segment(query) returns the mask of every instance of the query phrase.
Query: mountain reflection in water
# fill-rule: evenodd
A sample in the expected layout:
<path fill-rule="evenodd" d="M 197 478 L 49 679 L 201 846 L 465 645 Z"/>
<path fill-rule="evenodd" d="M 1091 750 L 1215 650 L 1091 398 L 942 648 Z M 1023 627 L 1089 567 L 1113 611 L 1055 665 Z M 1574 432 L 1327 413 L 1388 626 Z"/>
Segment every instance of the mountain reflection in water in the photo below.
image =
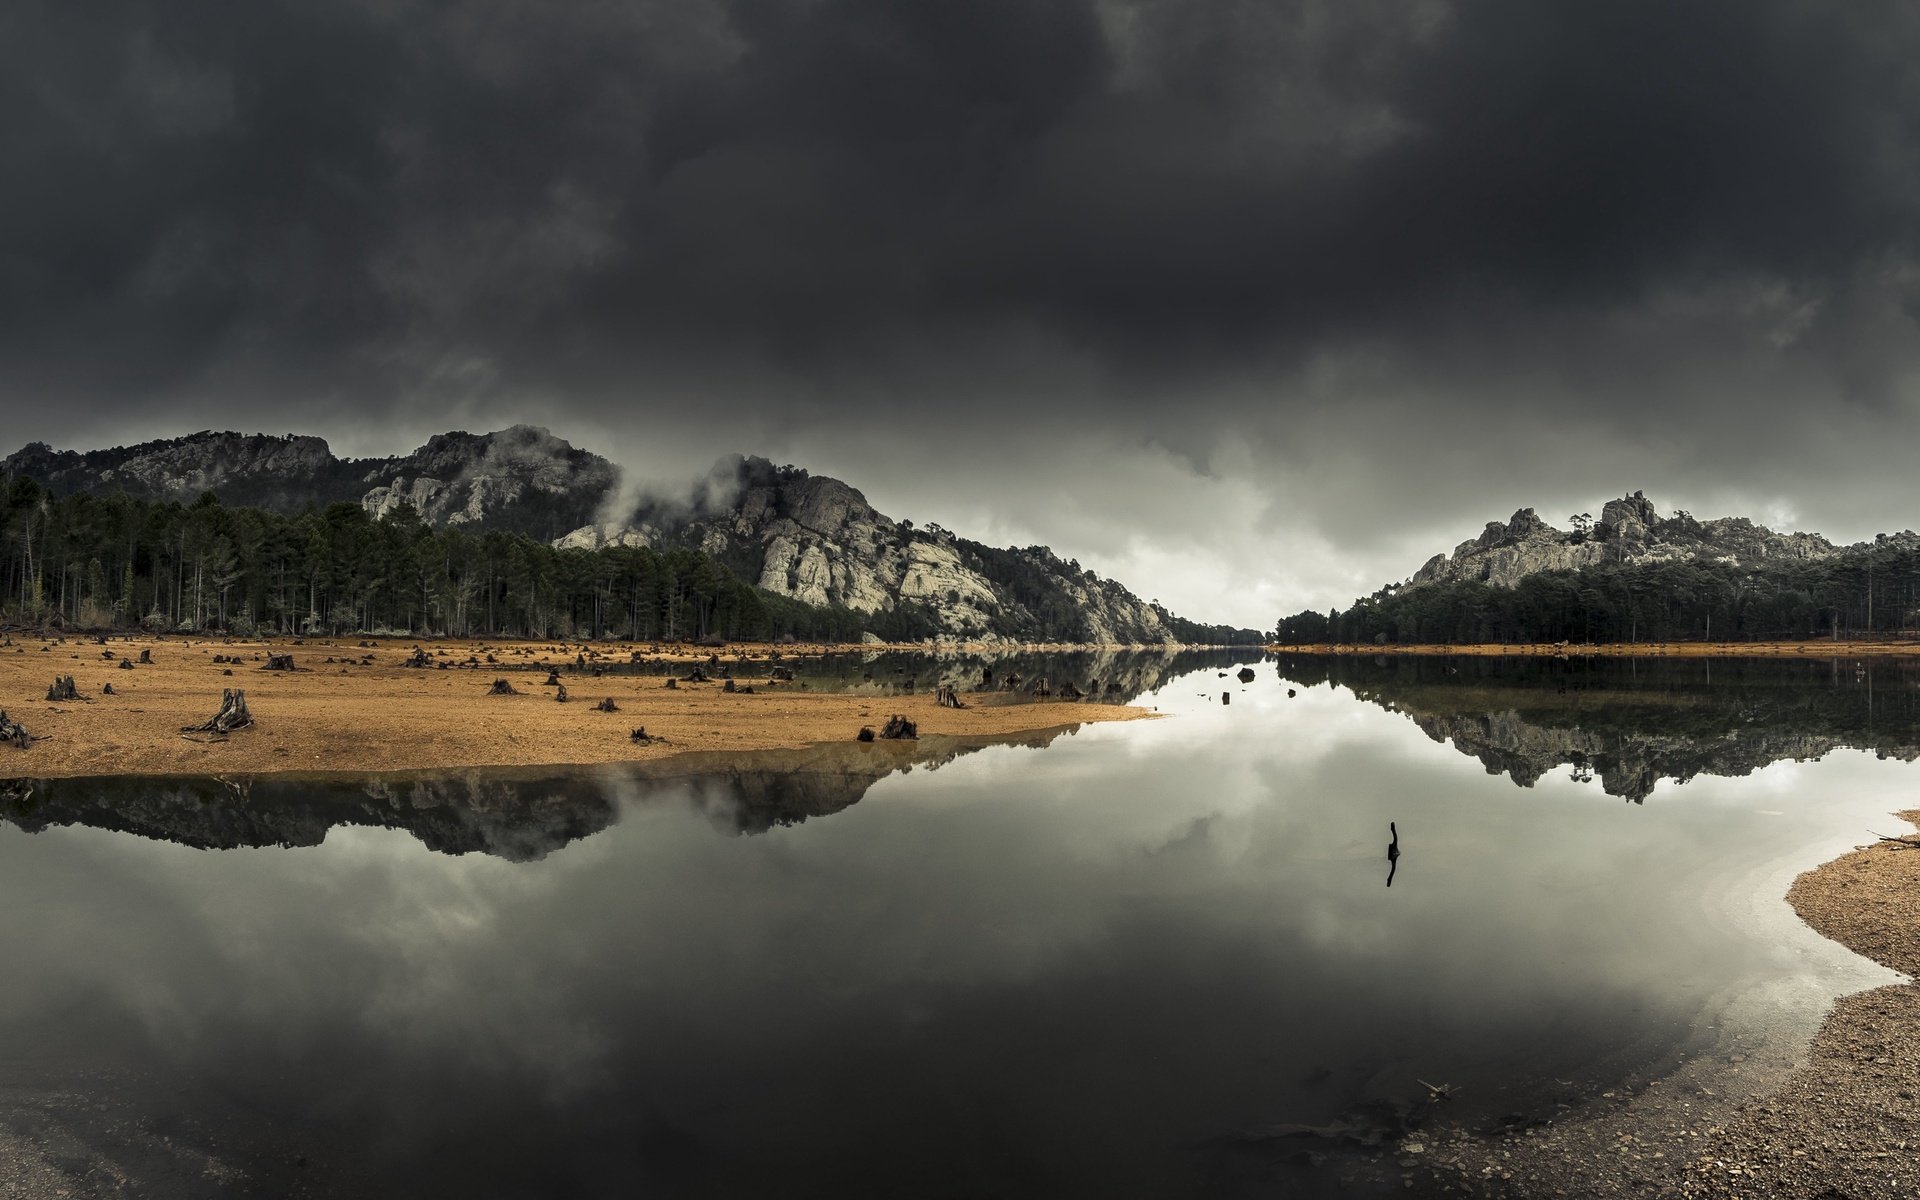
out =
<path fill-rule="evenodd" d="M 1920 756 L 1920 662 L 1906 659 L 1578 659 L 1382 656 L 1311 657 L 1282 654 L 1277 667 L 1283 684 L 1336 686 L 1413 721 L 1427 736 L 1483 763 L 1487 770 L 1526 788 L 1563 765 L 1577 782 L 1598 781 L 1604 793 L 1642 804 L 1662 780 L 1684 783 L 1700 774 L 1739 778 L 1780 760 L 1815 761 L 1838 749 L 1858 749 L 1909 762 Z"/>

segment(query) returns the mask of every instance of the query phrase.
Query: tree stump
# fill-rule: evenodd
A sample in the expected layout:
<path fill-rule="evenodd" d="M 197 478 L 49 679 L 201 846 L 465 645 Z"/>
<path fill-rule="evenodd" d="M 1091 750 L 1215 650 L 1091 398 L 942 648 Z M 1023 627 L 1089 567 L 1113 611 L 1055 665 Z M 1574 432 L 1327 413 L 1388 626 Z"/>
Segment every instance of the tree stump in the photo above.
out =
<path fill-rule="evenodd" d="M 956 689 L 950 685 L 942 684 L 936 688 L 936 706 L 954 709 L 962 709 L 968 706 L 958 699 Z"/>
<path fill-rule="evenodd" d="M 411 655 L 401 663 L 402 668 L 426 668 L 431 665 L 429 657 L 425 652 L 423 648 L 415 647 Z"/>
<path fill-rule="evenodd" d="M 118 664 L 118 669 L 123 670 L 130 670 L 134 669 L 133 660 L 122 658 Z"/>
<path fill-rule="evenodd" d="M 293 657 L 289 654 L 269 654 L 265 663 L 260 669 L 268 671 L 285 671 L 289 672 L 297 670 Z"/>
<path fill-rule="evenodd" d="M 143 648 L 140 653 L 138 661 L 143 664 L 152 665 L 151 648 Z"/>
<path fill-rule="evenodd" d="M 711 682 L 710 678 L 702 668 L 695 667 L 685 679 L 686 682 L 702 683 Z"/>
<path fill-rule="evenodd" d="M 917 725 L 900 714 L 893 714 L 879 732 L 879 737 L 884 740 L 917 740 Z"/>
<path fill-rule="evenodd" d="M 736 693 L 736 682 L 732 679 L 728 677 L 725 681 L 722 689 L 724 693 L 731 694 Z"/>
<path fill-rule="evenodd" d="M 637 744 L 649 744 L 654 740 L 647 732 L 644 727 L 635 727 L 630 734 L 630 741 Z"/>
<path fill-rule="evenodd" d="M 782 681 L 791 682 L 795 678 L 792 669 L 781 667 L 775 667 L 769 672 L 770 681 Z"/>
<path fill-rule="evenodd" d="M 859 731 L 857 735 L 857 741 L 864 743 L 872 743 L 875 739 L 875 731 L 870 727 L 863 726 Z"/>
<path fill-rule="evenodd" d="M 1045 698 L 1052 694 L 1046 677 L 1041 677 L 1033 682 L 1029 689 L 1031 695 Z"/>
<path fill-rule="evenodd" d="M 665 688 L 669 690 L 675 690 L 678 686 L 678 682 L 676 678 L 672 677 L 668 677 L 665 682 Z"/>
<path fill-rule="evenodd" d="M 1242 667 L 1237 674 L 1239 681 L 1243 683 L 1248 683 L 1254 681 L 1256 677 L 1256 673 L 1251 667 Z"/>
<path fill-rule="evenodd" d="M 519 694 L 509 681 L 504 678 L 497 678 L 489 689 L 488 695 L 505 695 L 509 696 Z"/>
<path fill-rule="evenodd" d="M 1060 697 L 1067 700 L 1080 700 L 1084 695 L 1075 685 L 1068 681 L 1063 684 L 1057 692 Z"/>
<path fill-rule="evenodd" d="M 37 739 L 18 723 L 9 719 L 4 711 L 0 709 L 0 743 L 10 744 L 21 749 L 26 749 Z"/>
<path fill-rule="evenodd" d="M 79 701 L 89 698 L 81 696 L 76 687 L 73 676 L 58 676 L 49 689 L 46 697 L 47 701 Z"/>
<path fill-rule="evenodd" d="M 1221 695 L 1221 701 L 1223 705 L 1230 705 L 1231 701 L 1231 693 L 1223 691 Z"/>
<path fill-rule="evenodd" d="M 252 726 L 254 722 L 247 705 L 243 690 L 223 689 L 222 703 L 215 714 L 207 721 L 197 725 L 183 726 L 182 733 L 205 732 L 223 735 Z"/>
<path fill-rule="evenodd" d="M 555 702 L 567 702 L 569 698 L 569 694 L 564 684 L 559 684 L 554 696 Z"/>
<path fill-rule="evenodd" d="M 557 687 L 562 686 L 556 671 L 550 669 L 549 675 L 541 686 Z"/>
<path fill-rule="evenodd" d="M 594 706 L 594 710 L 600 712 L 611 713 L 619 711 L 619 707 L 611 696 L 605 698 Z"/>
<path fill-rule="evenodd" d="M 115 695 L 117 694 L 112 684 L 110 682 L 103 684 L 102 691 L 102 695 Z"/>

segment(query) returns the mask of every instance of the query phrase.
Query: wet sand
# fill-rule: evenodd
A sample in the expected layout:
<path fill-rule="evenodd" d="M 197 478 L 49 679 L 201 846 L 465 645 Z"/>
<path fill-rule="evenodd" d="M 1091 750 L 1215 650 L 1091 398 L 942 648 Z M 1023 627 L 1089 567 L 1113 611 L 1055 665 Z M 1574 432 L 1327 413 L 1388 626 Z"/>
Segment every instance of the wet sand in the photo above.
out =
<path fill-rule="evenodd" d="M 1781 658 L 1813 658 L 1920 655 L 1920 641 L 1841 641 L 1821 640 L 1786 642 L 1691 642 L 1590 644 L 1586 643 L 1366 644 L 1267 645 L 1266 650 L 1278 654 L 1376 656 L 1568 657 Z"/>
<path fill-rule="evenodd" d="M 553 766 L 653 760 L 691 751 L 757 751 L 853 740 L 862 726 L 880 727 L 895 712 L 918 724 L 920 733 L 992 738 L 1091 722 L 1135 719 L 1152 714 L 1127 706 L 969 696 L 966 709 L 940 708 L 930 694 L 875 696 L 824 693 L 769 679 L 777 654 L 788 663 L 824 652 L 825 647 L 650 648 L 647 644 L 580 647 L 557 643 L 421 642 L 434 666 L 402 667 L 416 642 L 256 641 L 68 638 L 63 642 L 16 635 L 0 649 L 0 709 L 41 739 L 25 750 L 0 745 L 0 777 L 389 772 L 491 766 Z M 749 694 L 724 692 L 722 683 L 684 683 L 670 690 L 661 676 L 590 675 L 592 663 L 627 664 L 634 653 L 691 667 L 715 653 Z M 224 688 L 243 688 L 256 725 L 223 739 L 181 731 L 214 715 Z M 73 675 L 81 701 L 49 701 L 44 697 L 56 676 Z M 557 704 L 542 663 L 558 665 L 571 700 Z M 300 671 L 262 670 L 267 653 L 291 653 Z M 488 695 L 494 679 L 508 678 L 519 695 Z M 593 707 L 609 696 L 620 711 L 606 714 Z M 640 726 L 655 740 L 640 745 L 629 736 Z M 123 669 L 145 649 L 154 661 Z M 590 669 L 572 667 L 583 652 Z"/>

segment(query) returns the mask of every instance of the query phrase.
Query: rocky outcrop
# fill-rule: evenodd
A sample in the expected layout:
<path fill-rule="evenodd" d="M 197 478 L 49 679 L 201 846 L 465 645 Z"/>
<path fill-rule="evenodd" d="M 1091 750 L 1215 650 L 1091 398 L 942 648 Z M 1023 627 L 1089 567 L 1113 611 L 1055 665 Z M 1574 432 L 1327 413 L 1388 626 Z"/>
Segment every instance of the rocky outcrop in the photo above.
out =
<path fill-rule="evenodd" d="M 1641 491 L 1603 504 L 1599 519 L 1566 532 L 1545 522 L 1531 508 L 1521 509 L 1507 522 L 1490 522 L 1478 537 L 1459 544 L 1450 555 L 1435 555 L 1405 583 L 1408 588 L 1440 583 L 1483 582 L 1510 588 L 1526 577 L 1544 571 L 1580 569 L 1604 564 L 1694 560 L 1755 564 L 1769 560 L 1826 558 L 1843 551 L 1816 533 L 1778 533 L 1744 518 L 1725 518 L 1701 522 L 1682 512 L 1663 519 Z M 1882 541 L 1920 542 L 1910 531 Z"/>
<path fill-rule="evenodd" d="M 433 525 L 505 528 L 548 539 L 591 521 L 618 484 L 618 471 L 605 458 L 576 448 L 539 427 L 519 426 L 489 434 L 450 433 L 436 436 L 406 457 L 355 460 L 337 458 L 322 438 L 211 432 L 90 452 L 59 451 L 35 442 L 0 463 L 0 474 L 30 477 L 57 494 L 122 492 L 135 498 L 190 503 L 209 490 L 228 504 L 254 506 L 289 513 L 339 502 L 358 502 L 377 518 L 408 505 Z"/>
<path fill-rule="evenodd" d="M 753 457 L 731 456 L 716 463 L 700 504 L 642 506 L 624 522 L 581 527 L 555 544 L 593 546 L 617 543 L 694 546 L 728 564 L 767 591 L 818 606 L 837 606 L 868 614 L 890 614 L 910 606 L 931 615 L 940 636 L 973 641 L 1050 640 L 1134 644 L 1178 641 L 1166 613 L 1117 584 L 1061 560 L 1045 547 L 1002 550 L 960 538 L 936 526 L 919 528 L 876 511 L 859 490 L 839 480 Z"/>

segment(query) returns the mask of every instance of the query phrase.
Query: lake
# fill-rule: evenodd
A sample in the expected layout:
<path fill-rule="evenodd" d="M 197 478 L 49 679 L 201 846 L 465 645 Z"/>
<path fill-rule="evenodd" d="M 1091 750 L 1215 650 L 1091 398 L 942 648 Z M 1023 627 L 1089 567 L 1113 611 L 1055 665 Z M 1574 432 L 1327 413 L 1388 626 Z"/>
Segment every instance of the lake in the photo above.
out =
<path fill-rule="evenodd" d="M 1894 662 L 1313 658 L 1254 654 L 1022 661 L 1016 668 L 1159 711 L 1166 719 L 1043 732 L 1006 745 L 941 740 L 726 758 L 684 757 L 650 769 L 356 781 L 73 781 L 13 786 L 0 801 L 0 1123 L 100 1190 L 145 1195 L 1198 1196 L 1328 1192 L 1423 1118 L 1490 1127 L 1557 1116 L 1597 1093 L 1697 1060 L 1780 1065 L 1800 1051 L 1832 998 L 1892 977 L 1801 926 L 1782 898 L 1792 876 L 1900 824 L 1920 751 L 1920 670 Z M 994 660 L 848 659 L 805 668 L 811 686 L 883 689 L 978 677 Z"/>

